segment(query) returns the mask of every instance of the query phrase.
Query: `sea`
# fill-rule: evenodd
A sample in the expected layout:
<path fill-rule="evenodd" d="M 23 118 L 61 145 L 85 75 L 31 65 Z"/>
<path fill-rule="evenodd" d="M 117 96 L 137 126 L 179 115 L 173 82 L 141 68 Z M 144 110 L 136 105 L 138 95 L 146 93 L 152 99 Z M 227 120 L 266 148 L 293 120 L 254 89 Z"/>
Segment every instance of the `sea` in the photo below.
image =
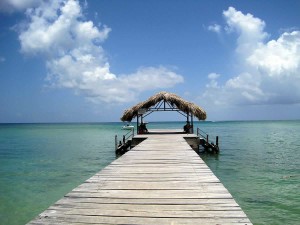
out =
<path fill-rule="evenodd" d="M 0 224 L 17 225 L 25 224 L 31 220 L 77 186 L 116 159 L 115 150 L 115 134 L 120 138 L 127 132 L 121 129 L 124 123 L 70 123 L 66 124 L 0 124 Z M 250 219 L 253 224 L 300 224 L 300 121 L 215 121 L 195 122 L 193 127 L 198 127 L 207 133 L 210 137 L 219 136 L 220 154 L 214 155 L 204 153 L 199 155 L 206 163 L 229 191 Z M 149 122 L 148 129 L 161 129 L 182 128 L 185 122 Z"/>

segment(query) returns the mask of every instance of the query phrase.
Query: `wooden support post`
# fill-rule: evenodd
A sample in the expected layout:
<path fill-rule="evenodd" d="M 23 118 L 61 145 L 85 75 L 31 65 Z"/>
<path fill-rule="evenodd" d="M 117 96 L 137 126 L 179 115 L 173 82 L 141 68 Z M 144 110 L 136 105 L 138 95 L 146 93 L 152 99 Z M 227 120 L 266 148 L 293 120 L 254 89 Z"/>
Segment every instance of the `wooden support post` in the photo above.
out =
<path fill-rule="evenodd" d="M 191 114 L 191 124 L 192 132 L 190 133 L 194 134 L 194 130 L 193 121 L 193 114 Z"/>
<path fill-rule="evenodd" d="M 125 144 L 125 135 L 123 135 L 123 144 Z"/>
<path fill-rule="evenodd" d="M 115 150 L 117 150 L 118 146 L 117 134 L 116 136 L 115 134 Z"/>
<path fill-rule="evenodd" d="M 209 143 L 209 135 L 207 133 L 206 138 L 206 142 Z"/>
<path fill-rule="evenodd" d="M 219 139 L 217 135 L 216 137 L 216 146 L 220 145 L 219 144 Z"/>
<path fill-rule="evenodd" d="M 139 116 L 137 114 L 137 133 L 138 135 L 139 125 Z"/>

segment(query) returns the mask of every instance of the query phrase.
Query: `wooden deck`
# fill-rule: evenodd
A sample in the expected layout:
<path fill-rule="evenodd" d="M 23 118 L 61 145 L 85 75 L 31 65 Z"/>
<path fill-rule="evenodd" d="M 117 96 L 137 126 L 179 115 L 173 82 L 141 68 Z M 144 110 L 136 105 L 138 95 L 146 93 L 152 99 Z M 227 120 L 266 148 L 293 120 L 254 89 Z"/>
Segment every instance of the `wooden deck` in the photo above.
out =
<path fill-rule="evenodd" d="M 184 139 L 184 134 L 147 134 L 147 139 L 76 188 L 28 224 L 252 224 L 227 190 L 201 159 L 190 147 Z"/>

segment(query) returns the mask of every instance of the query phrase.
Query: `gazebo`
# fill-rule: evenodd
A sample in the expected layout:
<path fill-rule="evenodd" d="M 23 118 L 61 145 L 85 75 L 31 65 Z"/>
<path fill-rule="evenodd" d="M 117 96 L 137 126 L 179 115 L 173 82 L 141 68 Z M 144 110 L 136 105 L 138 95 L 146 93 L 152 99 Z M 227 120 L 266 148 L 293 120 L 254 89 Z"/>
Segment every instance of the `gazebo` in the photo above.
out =
<path fill-rule="evenodd" d="M 125 110 L 123 116 L 121 117 L 121 121 L 126 121 L 131 122 L 133 118 L 137 117 L 137 125 L 138 129 L 143 123 L 144 125 L 143 119 L 149 115 L 154 112 L 165 111 L 175 111 L 186 117 L 187 124 L 190 124 L 191 130 L 190 128 L 190 133 L 194 133 L 193 125 L 194 117 L 196 117 L 200 120 L 206 120 L 206 112 L 200 107 L 193 103 L 187 101 L 175 94 L 162 91 L 152 96 L 148 100 L 141 102 L 134 106 L 129 109 Z M 139 128 L 138 131 L 139 134 Z"/>

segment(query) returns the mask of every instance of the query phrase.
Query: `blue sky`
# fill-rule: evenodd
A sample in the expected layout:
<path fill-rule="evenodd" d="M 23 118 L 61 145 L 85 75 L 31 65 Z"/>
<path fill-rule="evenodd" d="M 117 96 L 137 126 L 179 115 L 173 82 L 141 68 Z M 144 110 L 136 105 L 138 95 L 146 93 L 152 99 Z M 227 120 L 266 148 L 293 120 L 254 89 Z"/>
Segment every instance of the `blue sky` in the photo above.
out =
<path fill-rule="evenodd" d="M 205 109 L 210 120 L 300 119 L 300 2 L 296 0 L 252 1 L 136 1 L 118 1 L 114 0 L 90 1 L 59 0 L 55 2 L 38 0 L 0 0 L 0 122 L 89 122 L 118 121 L 124 110 L 160 91 L 167 91 L 175 93 Z M 171 113 L 163 114 L 153 114 L 149 120 L 176 120 L 181 118 Z"/>

